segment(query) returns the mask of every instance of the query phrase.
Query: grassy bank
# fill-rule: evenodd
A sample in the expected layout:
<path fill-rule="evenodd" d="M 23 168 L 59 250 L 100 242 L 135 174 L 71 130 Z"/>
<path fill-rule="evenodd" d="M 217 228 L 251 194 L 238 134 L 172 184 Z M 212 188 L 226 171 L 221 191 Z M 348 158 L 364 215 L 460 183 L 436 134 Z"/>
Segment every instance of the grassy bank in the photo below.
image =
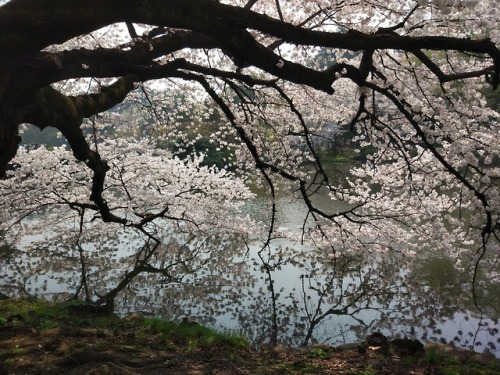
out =
<path fill-rule="evenodd" d="M 427 350 L 426 354 L 419 357 L 401 357 L 372 350 L 359 351 L 355 348 L 339 351 L 327 346 L 315 346 L 301 349 L 277 347 L 253 348 L 240 335 L 221 333 L 187 320 L 178 323 L 146 318 L 134 313 L 124 319 L 79 302 L 54 304 L 39 300 L 23 298 L 0 300 L 0 374 L 230 374 L 334 374 L 357 375 L 386 374 L 434 374 L 453 375 L 470 374 L 487 375 L 500 374 L 499 362 L 486 356 L 477 356 L 460 351 L 444 351 L 438 346 Z"/>

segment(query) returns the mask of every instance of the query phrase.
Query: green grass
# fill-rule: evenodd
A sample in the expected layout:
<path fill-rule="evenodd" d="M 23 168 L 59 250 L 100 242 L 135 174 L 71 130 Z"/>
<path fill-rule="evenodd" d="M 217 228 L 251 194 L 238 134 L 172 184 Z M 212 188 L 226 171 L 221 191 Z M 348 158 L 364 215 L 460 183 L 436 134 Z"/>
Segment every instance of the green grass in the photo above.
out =
<path fill-rule="evenodd" d="M 431 348 L 426 352 L 425 361 L 428 366 L 434 369 L 436 375 L 500 375 L 500 363 L 497 361 L 492 361 L 486 365 L 478 363 L 474 361 L 468 361 L 464 362 L 455 357 L 446 357 L 440 354 L 436 348 Z"/>
<path fill-rule="evenodd" d="M 461 363 L 456 360 L 454 364 L 446 361 L 438 366 L 439 368 L 437 374 L 442 375 L 496 375 L 500 374 L 500 365 L 492 363 L 488 366 L 483 366 L 476 363 Z"/>
<path fill-rule="evenodd" d="M 180 324 L 174 322 L 157 319 L 145 319 L 143 323 L 145 328 L 162 334 L 164 339 L 168 342 L 180 345 L 184 345 L 193 350 L 199 347 L 206 347 L 221 344 L 227 344 L 233 347 L 247 347 L 247 341 L 242 336 L 230 333 L 222 333 L 195 323 Z"/>
<path fill-rule="evenodd" d="M 16 319 L 30 326 L 40 326 L 43 328 L 50 328 L 52 320 L 61 316 L 61 306 L 56 304 L 51 304 L 42 300 L 37 300 L 30 298 L 18 298 L 4 301 L 0 301 L 0 321 L 5 321 L 6 323 L 8 319 Z"/>
<path fill-rule="evenodd" d="M 15 355 L 21 354 L 23 353 L 23 349 L 18 345 L 14 345 L 16 346 L 12 349 L 12 354 Z"/>
<path fill-rule="evenodd" d="M 0 325 L 5 324 L 10 320 L 15 320 L 18 326 L 24 326 L 35 327 L 42 330 L 58 327 L 68 327 L 114 329 L 126 326 L 134 326 L 139 332 L 146 330 L 162 334 L 165 343 L 175 346 L 185 346 L 189 349 L 193 350 L 200 347 L 208 347 L 220 344 L 226 344 L 232 347 L 243 348 L 248 346 L 246 339 L 239 335 L 231 333 L 222 333 L 195 323 L 178 323 L 156 319 L 146 319 L 133 322 L 128 322 L 112 314 L 107 314 L 98 308 L 92 306 L 80 301 L 74 301 L 57 304 L 30 298 L 18 298 L 0 301 Z"/>
<path fill-rule="evenodd" d="M 116 317 L 110 314 L 103 314 L 99 312 L 93 307 L 81 301 L 73 301 L 62 303 L 53 303 L 40 299 L 24 297 L 0 301 L 0 325 L 5 324 L 8 319 L 14 319 L 18 321 L 18 325 L 22 325 L 44 329 L 54 328 L 62 325 L 69 324 L 82 327 L 105 326 L 118 321 Z"/>
<path fill-rule="evenodd" d="M 328 351 L 321 348 L 314 348 L 311 353 L 312 356 L 317 358 L 324 359 L 330 359 L 331 357 L 331 353 Z"/>
<path fill-rule="evenodd" d="M 436 365 L 440 363 L 442 359 L 441 355 L 437 349 L 438 348 L 430 348 L 430 349 L 426 351 L 426 362 L 431 365 Z"/>

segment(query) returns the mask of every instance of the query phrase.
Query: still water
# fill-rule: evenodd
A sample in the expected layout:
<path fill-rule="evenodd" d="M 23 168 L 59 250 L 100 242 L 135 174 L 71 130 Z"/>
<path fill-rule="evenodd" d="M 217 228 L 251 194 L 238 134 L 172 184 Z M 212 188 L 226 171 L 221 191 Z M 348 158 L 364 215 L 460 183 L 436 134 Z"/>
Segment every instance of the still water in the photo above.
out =
<path fill-rule="evenodd" d="M 33 250 L 32 242 L 38 238 L 25 238 L 20 252 L 1 265 L 0 290 L 6 294 L 27 293 L 58 301 L 76 294 L 83 298 L 82 269 L 86 272 L 86 284 L 90 298 L 95 299 L 115 288 L 120 289 L 115 299 L 115 310 L 122 315 L 138 310 L 145 314 L 179 321 L 185 318 L 219 329 L 241 333 L 256 345 L 274 341 L 287 345 L 303 345 L 322 343 L 335 345 L 359 341 L 368 333 L 379 331 L 392 338 L 401 337 L 417 338 L 424 342 L 435 341 L 492 353 L 500 357 L 500 338 L 498 320 L 500 316 L 500 287 L 483 282 L 478 311 L 472 300 L 470 274 L 456 271 L 452 260 L 431 251 L 411 259 L 400 254 L 388 254 L 384 259 L 375 261 L 369 254 L 346 257 L 334 257 L 320 250 L 281 239 L 273 241 L 264 251 L 257 241 L 244 242 L 240 239 L 221 234 L 207 237 L 178 233 L 171 227 L 164 236 L 164 241 L 151 256 L 147 246 L 135 236 L 128 233 L 118 233 L 115 239 L 90 237 L 76 250 L 74 245 L 51 245 Z M 283 196 L 279 201 L 278 224 L 301 227 L 304 208 L 301 204 Z M 134 268 L 146 267 L 147 273 L 139 273 L 121 290 L 120 284 Z M 257 199 L 252 204 L 258 207 L 262 203 Z M 22 251 L 30 251 L 28 258 Z"/>

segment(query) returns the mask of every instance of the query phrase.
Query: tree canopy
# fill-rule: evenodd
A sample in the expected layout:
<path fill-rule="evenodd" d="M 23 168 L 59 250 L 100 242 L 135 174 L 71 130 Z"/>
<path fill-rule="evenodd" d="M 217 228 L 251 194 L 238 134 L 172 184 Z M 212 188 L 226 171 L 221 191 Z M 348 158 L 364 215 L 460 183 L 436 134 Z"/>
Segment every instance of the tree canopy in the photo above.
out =
<path fill-rule="evenodd" d="M 474 261 L 484 260 L 492 279 L 499 277 L 497 263 L 500 252 L 499 108 L 487 108 L 483 90 L 497 89 L 500 79 L 500 25 L 495 0 L 326 1 L 322 0 L 162 0 L 96 1 L 12 0 L 0 7 L 0 173 L 4 216 L 1 229 L 11 231 L 36 210 L 53 205 L 65 206 L 88 224 L 97 218 L 153 236 L 156 221 L 163 218 L 190 223 L 208 232 L 211 226 L 220 226 L 240 234 L 255 222 L 241 214 L 241 221 L 226 222 L 223 216 L 240 210 L 242 204 L 229 204 L 251 196 L 247 183 L 262 184 L 271 199 L 266 239 L 285 235 L 285 230 L 275 225 L 277 191 L 286 186 L 308 206 L 300 239 L 329 249 L 333 255 L 349 250 L 385 251 L 403 242 L 419 250 L 414 238 L 426 239 L 441 250 L 457 255 L 457 266 L 462 262 L 461 251 Z M 355 177 L 341 180 L 329 165 L 323 142 L 338 135 L 337 127 L 352 133 L 358 149 L 368 148 L 366 161 L 353 169 Z M 23 124 L 58 129 L 69 145 L 72 156 L 64 149 L 30 151 L 20 147 Z M 186 165 L 172 157 L 189 149 L 201 138 L 208 139 L 217 151 L 226 150 L 222 169 L 203 165 L 200 154 Z M 332 199 L 348 202 L 345 210 L 332 210 L 315 199 L 316 193 L 326 193 Z M 62 221 L 61 216 L 51 216 L 54 223 Z"/>

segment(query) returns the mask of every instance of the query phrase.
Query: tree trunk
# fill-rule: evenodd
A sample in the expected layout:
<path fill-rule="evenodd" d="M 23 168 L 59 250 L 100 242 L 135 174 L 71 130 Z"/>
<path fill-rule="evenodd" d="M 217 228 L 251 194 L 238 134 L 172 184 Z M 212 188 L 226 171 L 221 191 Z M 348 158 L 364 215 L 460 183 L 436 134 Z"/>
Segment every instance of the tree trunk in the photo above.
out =
<path fill-rule="evenodd" d="M 0 178 L 5 177 L 6 173 L 9 168 L 9 162 L 16 156 L 17 148 L 21 140 L 18 134 L 18 128 L 19 124 L 16 120 L 20 116 L 16 116 L 16 110 L 0 99 Z"/>

